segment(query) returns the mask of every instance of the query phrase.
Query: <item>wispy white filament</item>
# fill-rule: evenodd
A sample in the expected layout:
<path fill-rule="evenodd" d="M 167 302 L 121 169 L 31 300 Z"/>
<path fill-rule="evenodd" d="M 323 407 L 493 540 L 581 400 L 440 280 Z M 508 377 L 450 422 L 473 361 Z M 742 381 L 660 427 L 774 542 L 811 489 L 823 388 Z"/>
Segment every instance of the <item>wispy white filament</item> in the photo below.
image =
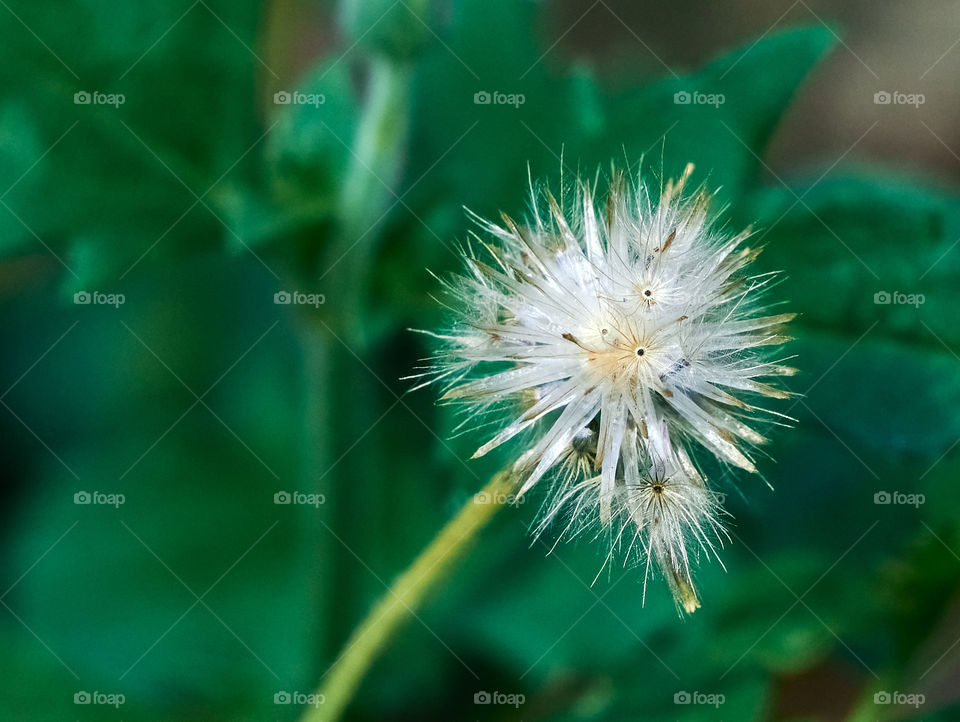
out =
<path fill-rule="evenodd" d="M 477 218 L 481 231 L 465 247 L 467 274 L 444 282 L 457 318 L 427 376 L 444 384 L 443 400 L 464 402 L 475 420 L 493 412 L 502 428 L 475 453 L 479 457 L 522 433 L 526 443 L 514 466 L 523 494 L 542 481 L 551 491 L 538 533 L 560 519 L 571 534 L 598 527 L 608 533 L 610 552 L 634 553 L 662 570 L 679 604 L 689 612 L 699 606 L 690 573 L 692 557 L 720 543 L 722 510 L 694 458 L 707 452 L 727 465 L 756 473 L 752 450 L 767 441 L 756 429 L 762 399 L 789 396 L 769 380 L 795 372 L 769 355 L 785 339 L 779 329 L 794 315 L 768 313 L 763 296 L 777 278 L 775 274 L 750 275 L 748 268 L 761 249 L 748 246 L 749 230 L 729 236 L 709 216 L 710 195 L 701 189 L 686 193 L 690 165 L 680 179 L 655 192 L 615 171 L 604 201 L 598 203 L 595 184 L 579 183 L 564 208 L 549 192 L 534 193 L 532 217 L 522 225 L 503 215 L 502 226 Z"/>

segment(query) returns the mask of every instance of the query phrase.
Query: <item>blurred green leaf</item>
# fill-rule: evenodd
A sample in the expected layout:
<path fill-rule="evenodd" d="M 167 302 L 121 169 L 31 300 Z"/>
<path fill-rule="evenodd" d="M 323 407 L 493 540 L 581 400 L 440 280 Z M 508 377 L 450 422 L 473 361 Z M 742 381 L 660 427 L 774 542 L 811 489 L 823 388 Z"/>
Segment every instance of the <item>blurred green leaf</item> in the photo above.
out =
<path fill-rule="evenodd" d="M 949 253 L 960 234 L 960 216 L 954 196 L 882 177 L 842 176 L 806 187 L 772 187 L 757 193 L 751 208 L 760 229 L 758 239 L 767 248 L 761 258 L 766 269 L 788 270 L 787 278 L 777 289 L 777 295 L 789 300 L 788 310 L 799 312 L 800 339 L 792 349 L 807 372 L 796 391 L 812 385 L 806 407 L 816 409 L 815 427 L 824 425 L 856 449 L 869 448 L 874 455 L 921 454 L 932 462 L 960 437 L 960 424 L 954 411 L 960 400 L 960 380 L 956 352 L 960 345 L 953 312 L 957 302 L 957 259 Z M 875 414 L 879 398 L 895 413 Z M 902 303 L 909 295 L 918 297 L 915 304 Z"/>

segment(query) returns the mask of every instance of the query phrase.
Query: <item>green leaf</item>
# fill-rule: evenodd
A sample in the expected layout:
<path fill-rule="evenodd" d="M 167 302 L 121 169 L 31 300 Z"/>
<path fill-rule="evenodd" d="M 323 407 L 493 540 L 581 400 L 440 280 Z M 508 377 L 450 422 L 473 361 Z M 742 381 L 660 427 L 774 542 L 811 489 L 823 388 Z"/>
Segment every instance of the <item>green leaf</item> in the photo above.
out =
<path fill-rule="evenodd" d="M 94 261 L 75 270 L 82 286 L 94 285 L 105 275 L 120 275 L 146 252 L 145 261 L 212 249 L 227 232 L 200 204 L 187 211 L 229 169 L 231 179 L 249 176 L 250 164 L 230 168 L 262 132 L 254 113 L 254 73 L 261 67 L 247 46 L 255 44 L 256 8 L 211 2 L 189 8 L 154 8 L 148 11 L 117 10 L 102 3 L 88 2 L 57 8 L 22 7 L 16 14 L 31 30 L 30 34 L 10 15 L 0 31 L 0 77 L 4 78 L 0 107 L 28 109 L 30 133 L 36 137 L 19 150 L 23 163 L 36 164 L 7 201 L 26 226 L 67 263 L 77 241 L 83 241 L 82 255 Z M 115 104 L 76 103 L 77 94 L 118 96 Z M 109 272 L 86 275 L 87 270 L 100 265 Z M 20 132 L 22 143 L 31 135 Z"/>
<path fill-rule="evenodd" d="M 776 185 L 755 193 L 742 216 L 757 222 L 759 240 L 768 246 L 761 258 L 767 267 L 783 269 L 789 276 L 781 292 L 792 298 L 796 310 L 804 314 L 803 323 L 857 334 L 877 321 L 880 334 L 944 350 L 937 337 L 949 345 L 960 342 L 960 332 L 952 321 L 952 310 L 960 300 L 960 290 L 953 281 L 960 267 L 960 258 L 953 251 L 960 234 L 960 220 L 955 193 L 882 174 L 834 174 L 817 183 L 798 182 L 786 187 Z M 911 295 L 922 294 L 922 300 L 886 303 L 877 293 Z"/>
<path fill-rule="evenodd" d="M 2 565 L 11 583 L 25 573 L 4 601 L 80 678 L 70 695 L 50 694 L 30 717 L 76 715 L 71 694 L 82 689 L 125 693 L 124 716 L 202 718 L 276 714 L 272 696 L 279 690 L 307 689 L 319 673 L 314 666 L 317 610 L 311 569 L 317 555 L 304 529 L 320 524 L 325 508 L 274 504 L 274 493 L 297 490 L 296 444 L 299 416 L 290 374 L 275 374 L 296 349 L 280 329 L 269 331 L 286 309 L 272 304 L 273 280 L 252 260 L 245 265 L 219 261 L 182 265 L 176 292 L 162 275 L 142 274 L 126 288 L 127 303 L 118 309 L 70 305 L 56 312 L 44 311 L 40 336 L 54 339 L 78 322 L 5 399 L 69 468 L 69 472 L 21 426 L 17 432 L 38 445 L 28 496 L 19 504 L 16 518 L 6 525 L 10 538 Z M 45 675 L 61 677 L 69 673 L 27 631 L 14 626 L 13 631 L 39 650 L 37 663 L 46 663 Z M 76 492 L 125 495 L 120 504 L 76 504 Z M 204 397 L 202 405 L 183 383 Z M 50 309 L 46 288 L 41 307 Z"/>
<path fill-rule="evenodd" d="M 783 308 L 802 314 L 795 324 L 800 340 L 791 348 L 805 374 L 794 383 L 797 391 L 812 387 L 806 403 L 832 431 L 854 448 L 885 456 L 921 453 L 931 463 L 960 436 L 960 424 L 954 411 L 960 400 L 960 379 L 955 352 L 960 348 L 960 334 L 953 319 L 960 292 L 955 282 L 960 263 L 950 251 L 960 234 L 960 216 L 953 196 L 883 177 L 838 176 L 806 188 L 769 188 L 757 193 L 750 207 L 759 228 L 758 241 L 766 246 L 760 262 L 766 269 L 785 271 L 786 279 L 774 293 L 789 302 Z M 882 401 L 890 412 L 877 414 L 877 401 Z M 812 426 L 820 428 L 820 421 L 811 418 Z"/>
<path fill-rule="evenodd" d="M 611 161 L 637 163 L 645 152 L 657 157 L 652 163 L 659 172 L 660 141 L 666 133 L 663 174 L 676 175 L 688 161 L 698 165 L 701 177 L 735 195 L 759 165 L 752 153 L 760 154 L 799 83 L 832 42 L 832 36 L 822 27 L 791 30 L 766 37 L 754 46 L 718 60 L 698 72 L 623 89 L 605 90 L 585 67 L 567 76 L 558 75 L 515 35 L 525 34 L 531 18 L 514 4 L 466 3 L 451 32 L 447 48 L 437 47 L 426 57 L 418 75 L 409 179 L 417 182 L 416 195 L 420 203 L 436 202 L 439 196 L 488 214 L 500 208 L 515 213 L 526 203 L 527 164 L 537 178 L 559 171 L 561 154 L 568 173 L 580 168 L 590 175 L 598 167 L 607 167 Z M 677 104 L 674 94 L 692 91 L 725 95 L 723 105 Z M 522 104 L 475 103 L 474 93 L 522 94 Z M 481 21 L 499 29 L 481 39 L 466 30 L 468 23 Z M 775 63 L 778 73 L 763 72 Z"/>

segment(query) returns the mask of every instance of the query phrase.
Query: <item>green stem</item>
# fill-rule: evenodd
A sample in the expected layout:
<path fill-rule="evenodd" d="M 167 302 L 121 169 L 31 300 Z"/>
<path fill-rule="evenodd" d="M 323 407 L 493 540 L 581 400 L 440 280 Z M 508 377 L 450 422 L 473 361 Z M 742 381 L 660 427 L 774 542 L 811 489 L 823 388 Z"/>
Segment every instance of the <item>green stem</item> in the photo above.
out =
<path fill-rule="evenodd" d="M 342 247 L 347 254 L 336 275 L 344 280 L 339 285 L 343 295 L 337 302 L 354 314 L 357 323 L 347 324 L 354 339 L 364 344 L 367 339 L 363 320 L 375 252 L 384 224 L 383 213 L 396 202 L 395 190 L 407 137 L 410 111 L 411 66 L 404 62 L 381 56 L 373 56 L 368 63 L 369 76 L 364 109 L 358 125 L 339 200 L 338 255 Z"/>
<path fill-rule="evenodd" d="M 426 596 L 446 575 L 469 548 L 476 535 L 503 505 L 507 495 L 513 491 L 513 477 L 504 471 L 492 478 L 479 495 L 470 498 L 464 506 L 398 578 L 352 634 L 340 656 L 325 676 L 317 691 L 324 704 L 307 710 L 300 722 L 334 722 L 339 719 L 360 685 L 366 673 L 396 633 L 421 604 Z"/>
<path fill-rule="evenodd" d="M 873 722 L 885 716 L 882 708 L 878 710 L 877 704 L 875 700 L 875 694 L 881 690 L 894 688 L 893 681 L 890 677 L 885 676 L 882 682 L 878 682 L 875 686 L 867 685 L 862 693 L 857 703 L 850 712 L 846 718 L 846 722 Z"/>
<path fill-rule="evenodd" d="M 339 217 L 343 220 L 347 235 L 352 236 L 365 231 L 371 223 L 394 199 L 394 192 L 409 124 L 412 67 L 406 63 L 382 56 L 374 56 L 369 59 L 366 95 L 363 111 L 353 141 L 350 162 L 341 192 Z"/>
<path fill-rule="evenodd" d="M 298 327 L 302 356 L 303 427 L 300 486 L 303 492 L 322 494 L 325 498 L 325 510 L 337 508 L 336 486 L 328 482 L 321 482 L 318 471 L 329 468 L 333 458 L 333 442 L 331 437 L 336 427 L 333 411 L 334 399 L 334 360 L 328 337 L 322 333 L 322 327 L 312 319 L 301 318 Z M 335 601 L 329 593 L 329 580 L 336 579 L 336 558 L 330 537 L 316 521 L 316 510 L 309 506 L 299 506 L 298 510 L 304 553 L 311 570 L 307 584 L 308 607 L 315 612 L 305 632 L 310 634 L 320 661 L 333 651 L 328 622 L 332 618 Z"/>

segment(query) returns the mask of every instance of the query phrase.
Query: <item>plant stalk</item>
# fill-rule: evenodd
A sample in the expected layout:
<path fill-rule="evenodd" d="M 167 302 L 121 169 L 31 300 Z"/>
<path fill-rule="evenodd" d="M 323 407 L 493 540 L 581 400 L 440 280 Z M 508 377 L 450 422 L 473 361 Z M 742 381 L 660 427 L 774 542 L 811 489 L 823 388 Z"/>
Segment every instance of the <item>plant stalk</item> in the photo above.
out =
<path fill-rule="evenodd" d="M 311 708 L 301 717 L 301 722 L 334 722 L 339 719 L 359 687 L 366 673 L 397 632 L 470 547 L 478 533 L 504 504 L 513 487 L 513 476 L 507 472 L 500 472 L 491 479 L 480 493 L 470 498 L 465 505 L 397 579 L 352 634 L 339 657 L 321 680 L 317 693 L 322 704 Z"/>

